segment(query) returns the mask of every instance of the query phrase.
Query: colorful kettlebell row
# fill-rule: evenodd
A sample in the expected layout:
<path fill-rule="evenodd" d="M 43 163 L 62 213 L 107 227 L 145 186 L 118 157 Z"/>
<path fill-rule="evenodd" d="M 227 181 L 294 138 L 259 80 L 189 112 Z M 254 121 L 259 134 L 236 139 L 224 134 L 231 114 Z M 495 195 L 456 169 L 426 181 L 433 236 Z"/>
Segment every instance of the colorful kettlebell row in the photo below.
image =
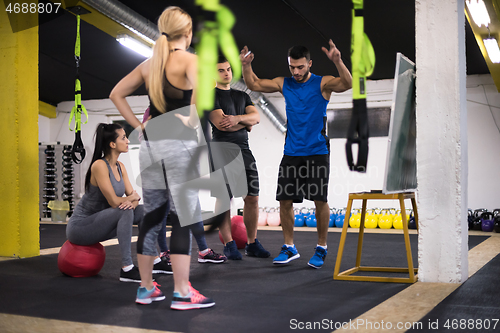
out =
<path fill-rule="evenodd" d="M 470 209 L 468 209 L 468 220 L 469 230 L 480 230 L 486 232 L 490 232 L 494 231 L 500 234 L 500 208 L 493 210 L 493 212 L 489 212 L 487 209 L 481 208 L 482 209 L 477 209 L 473 211 Z"/>
<path fill-rule="evenodd" d="M 387 229 L 395 228 L 396 229 L 403 229 L 402 215 L 400 211 L 393 208 L 389 209 L 372 208 L 366 210 L 365 227 L 372 229 L 376 228 Z M 317 223 L 314 208 L 304 208 L 300 209 L 295 209 L 295 227 L 301 227 L 306 226 L 315 228 Z M 336 209 L 331 207 L 330 212 L 329 227 L 335 227 L 342 228 L 344 224 L 346 212 L 346 208 Z M 349 227 L 356 228 L 360 228 L 361 218 L 361 209 L 357 208 L 352 210 L 352 212 L 349 216 Z M 410 229 L 416 229 L 415 219 L 414 218 L 412 209 L 406 209 L 406 214 L 408 221 L 408 225 Z"/>
<path fill-rule="evenodd" d="M 278 206 L 277 208 L 271 207 L 272 208 L 266 207 L 260 207 L 259 209 L 258 226 L 267 226 L 265 225 L 274 226 L 279 226 L 280 224 L 280 211 Z"/>
<path fill-rule="evenodd" d="M 397 210 L 394 208 L 387 209 L 373 208 L 366 210 L 365 225 L 366 228 L 373 229 L 377 228 L 384 229 L 403 229 L 403 219 L 401 214 L 401 210 Z M 355 213 L 350 217 L 349 222 L 349 226 L 353 228 L 360 228 L 361 209 L 354 209 Z M 414 218 L 412 209 L 406 209 L 406 216 L 408 220 L 408 227 L 411 229 L 416 229 L 415 219 Z"/>

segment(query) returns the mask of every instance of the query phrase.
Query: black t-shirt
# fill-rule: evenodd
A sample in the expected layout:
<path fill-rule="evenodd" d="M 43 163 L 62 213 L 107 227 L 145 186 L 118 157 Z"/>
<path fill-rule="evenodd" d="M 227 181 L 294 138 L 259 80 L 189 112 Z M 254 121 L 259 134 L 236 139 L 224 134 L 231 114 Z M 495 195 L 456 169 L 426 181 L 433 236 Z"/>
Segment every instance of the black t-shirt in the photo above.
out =
<path fill-rule="evenodd" d="M 214 110 L 222 109 L 225 115 L 241 115 L 245 114 L 245 108 L 248 106 L 253 104 L 248 94 L 242 91 L 233 89 L 227 90 L 222 90 L 215 87 L 216 93 L 215 97 Z M 245 127 L 237 131 L 231 132 L 221 131 L 217 129 L 215 125 L 211 122 L 212 128 L 212 133 L 213 141 L 218 142 L 229 142 L 237 144 L 242 149 L 249 149 L 248 140 L 248 133 Z"/>

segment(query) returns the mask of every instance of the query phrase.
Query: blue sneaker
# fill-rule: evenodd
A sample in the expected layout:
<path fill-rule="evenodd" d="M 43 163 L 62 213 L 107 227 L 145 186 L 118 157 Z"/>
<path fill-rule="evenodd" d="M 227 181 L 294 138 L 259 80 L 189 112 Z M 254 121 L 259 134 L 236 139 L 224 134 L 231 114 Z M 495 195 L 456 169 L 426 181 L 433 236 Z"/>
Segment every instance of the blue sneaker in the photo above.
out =
<path fill-rule="evenodd" d="M 137 292 L 136 303 L 141 304 L 149 304 L 153 302 L 151 301 L 160 301 L 165 299 L 165 297 L 161 290 L 156 286 L 160 286 L 155 282 L 154 283 L 154 287 L 153 289 L 148 291 L 147 288 L 143 287 L 139 287 Z"/>
<path fill-rule="evenodd" d="M 227 259 L 232 260 L 242 260 L 242 256 L 240 252 L 238 251 L 237 246 L 234 240 L 232 241 L 227 243 L 224 247 L 223 252 Z"/>
<path fill-rule="evenodd" d="M 286 245 L 282 245 L 281 251 L 278 257 L 274 258 L 273 263 L 274 264 L 285 264 L 300 257 L 300 255 L 297 250 L 295 246 L 291 247 L 287 247 Z"/>
<path fill-rule="evenodd" d="M 250 244 L 246 244 L 245 250 L 245 254 L 248 256 L 263 258 L 267 258 L 270 256 L 270 252 L 264 249 L 260 242 L 256 239 L 255 238 L 255 242 Z"/>
<path fill-rule="evenodd" d="M 327 250 L 319 246 L 315 248 L 315 252 L 314 254 L 308 263 L 309 266 L 318 269 L 322 267 L 324 263 L 325 258 L 327 254 Z"/>

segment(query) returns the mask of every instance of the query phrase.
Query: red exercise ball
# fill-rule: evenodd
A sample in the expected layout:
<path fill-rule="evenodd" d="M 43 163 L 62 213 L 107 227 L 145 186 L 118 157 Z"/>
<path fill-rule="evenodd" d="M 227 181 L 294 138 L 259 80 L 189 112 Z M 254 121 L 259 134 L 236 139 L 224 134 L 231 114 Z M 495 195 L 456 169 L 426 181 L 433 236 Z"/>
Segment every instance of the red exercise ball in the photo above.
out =
<path fill-rule="evenodd" d="M 86 246 L 78 245 L 72 243 L 67 240 L 60 249 L 58 257 L 58 265 L 59 269 L 62 273 L 72 277 L 88 277 L 96 275 L 99 273 L 103 266 L 105 261 L 105 250 L 101 243 Z"/>
<path fill-rule="evenodd" d="M 244 249 L 246 245 L 247 239 L 246 227 L 245 226 L 243 220 L 243 216 L 239 215 L 236 215 L 231 218 L 231 233 L 232 237 L 236 244 L 238 249 Z M 221 241 L 223 245 L 224 241 L 220 232 L 219 230 L 219 238 Z"/>

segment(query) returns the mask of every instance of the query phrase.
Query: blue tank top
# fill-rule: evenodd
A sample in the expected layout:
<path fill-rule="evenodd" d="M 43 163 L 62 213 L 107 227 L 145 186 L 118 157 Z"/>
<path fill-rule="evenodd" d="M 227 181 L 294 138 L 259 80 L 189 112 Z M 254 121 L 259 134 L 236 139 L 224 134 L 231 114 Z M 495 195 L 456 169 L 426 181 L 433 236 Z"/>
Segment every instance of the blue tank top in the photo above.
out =
<path fill-rule="evenodd" d="M 75 222 L 103 210 L 111 207 L 106 198 L 98 187 L 91 184 L 89 184 L 89 190 L 85 193 L 80 201 L 75 208 L 69 222 Z M 107 165 L 111 183 L 115 192 L 116 196 L 121 197 L 125 194 L 125 185 L 123 179 L 122 171 L 118 162 L 117 165 L 121 180 L 117 181 L 107 160 L 103 158 Z"/>
<path fill-rule="evenodd" d="M 310 79 L 303 83 L 299 83 L 292 77 L 284 79 L 282 91 L 286 104 L 287 128 L 284 150 L 284 155 L 295 156 L 301 156 L 322 155 L 329 154 L 329 139 L 326 134 L 326 109 L 329 101 L 324 98 L 321 91 L 321 83 L 322 77 L 311 73 Z"/>

